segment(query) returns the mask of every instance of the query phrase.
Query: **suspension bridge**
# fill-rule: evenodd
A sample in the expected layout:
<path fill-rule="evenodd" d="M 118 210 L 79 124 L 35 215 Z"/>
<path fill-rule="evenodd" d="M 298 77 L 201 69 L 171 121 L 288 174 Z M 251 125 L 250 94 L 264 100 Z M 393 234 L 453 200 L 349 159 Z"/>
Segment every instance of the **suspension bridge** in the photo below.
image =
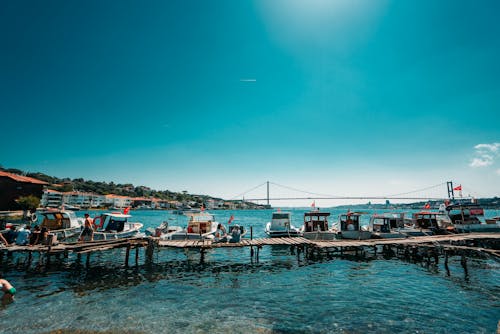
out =
<path fill-rule="evenodd" d="M 439 201 L 447 199 L 455 199 L 455 190 L 460 190 L 460 198 L 465 199 L 471 197 L 462 197 L 462 186 L 454 187 L 452 181 L 445 182 L 423 188 L 402 193 L 387 195 L 368 195 L 364 196 L 338 195 L 322 194 L 299 189 L 292 187 L 268 181 L 266 181 L 231 198 L 233 200 L 242 199 L 242 201 L 251 202 L 265 201 L 269 207 L 271 201 L 302 200 L 403 200 L 426 201 Z M 300 196 L 295 196 L 285 197 L 281 196 L 273 197 L 270 194 L 270 185 L 298 193 L 303 194 Z M 424 196 L 417 196 L 416 194 L 435 189 L 440 187 L 444 187 L 446 184 L 448 197 Z M 247 194 L 254 192 L 258 189 L 266 186 L 266 196 L 246 197 Z"/>

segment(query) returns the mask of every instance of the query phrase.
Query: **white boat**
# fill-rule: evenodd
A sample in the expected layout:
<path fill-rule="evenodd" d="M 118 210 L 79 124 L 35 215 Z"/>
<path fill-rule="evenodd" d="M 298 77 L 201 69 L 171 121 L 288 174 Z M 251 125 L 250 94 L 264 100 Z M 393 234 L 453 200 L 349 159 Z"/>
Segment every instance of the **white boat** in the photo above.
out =
<path fill-rule="evenodd" d="M 267 223 L 265 229 L 265 233 L 270 237 L 296 237 L 301 236 L 300 230 L 292 225 L 291 224 L 291 212 L 273 212 L 271 221 Z"/>
<path fill-rule="evenodd" d="M 424 211 L 420 211 L 412 214 L 412 219 L 407 225 L 406 223 L 403 233 L 413 237 L 418 236 L 425 236 L 432 235 L 445 234 L 449 233 L 448 229 L 449 223 L 449 219 L 446 215 L 441 212 Z"/>
<path fill-rule="evenodd" d="M 94 219 L 94 223 L 97 227 L 94 232 L 93 239 L 96 240 L 103 240 L 125 238 L 136 236 L 140 231 L 144 224 L 137 222 L 129 222 L 128 220 L 132 215 L 125 214 L 118 212 L 114 212 L 112 213 L 104 213 Z"/>
<path fill-rule="evenodd" d="M 166 221 L 165 221 L 156 228 L 149 228 L 144 231 L 147 236 L 151 236 L 158 237 L 162 240 L 170 240 L 173 233 L 179 232 L 183 230 L 181 226 L 169 225 L 170 224 Z"/>
<path fill-rule="evenodd" d="M 213 239 L 219 223 L 215 221 L 215 219 L 213 215 L 205 211 L 198 212 L 192 213 L 188 215 L 188 223 L 187 228 L 173 233 L 168 236 L 168 240 L 183 240 L 188 239 L 192 240 Z"/>
<path fill-rule="evenodd" d="M 356 240 L 365 239 L 369 239 L 373 233 L 369 230 L 369 226 L 363 225 L 360 224 L 360 217 L 365 213 L 355 212 L 347 212 L 349 213 L 339 215 L 339 220 L 340 230 L 337 234 L 343 239 L 358 239 Z"/>
<path fill-rule="evenodd" d="M 370 227 L 372 231 L 372 238 L 405 238 L 409 236 L 404 232 L 406 231 L 404 221 L 404 213 L 385 213 L 383 214 L 375 214 L 370 217 Z"/>
<path fill-rule="evenodd" d="M 56 209 L 49 209 L 49 210 L 37 212 L 41 217 L 41 221 L 40 226 L 41 228 L 46 227 L 51 233 L 56 235 L 58 240 L 63 240 L 77 235 L 81 232 L 83 223 L 82 219 L 77 217 L 73 211 L 60 210 Z"/>
<path fill-rule="evenodd" d="M 318 210 L 313 210 L 309 212 L 304 213 L 304 225 L 299 229 L 304 238 L 311 240 L 331 240 L 336 239 L 337 233 L 338 231 L 335 229 L 329 229 L 328 222 L 329 212 L 320 212 L 318 208 Z"/>
<path fill-rule="evenodd" d="M 453 226 L 457 233 L 484 232 L 500 232 L 500 222 L 496 218 L 485 220 L 484 215 L 484 209 L 477 204 L 453 204 L 446 207 L 447 212 Z"/>

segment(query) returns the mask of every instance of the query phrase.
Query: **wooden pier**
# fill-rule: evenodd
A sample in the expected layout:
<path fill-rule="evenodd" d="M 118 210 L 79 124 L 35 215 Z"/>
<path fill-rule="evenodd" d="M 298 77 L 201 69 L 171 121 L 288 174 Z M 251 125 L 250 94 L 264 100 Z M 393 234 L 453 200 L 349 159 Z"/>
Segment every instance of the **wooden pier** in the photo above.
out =
<path fill-rule="evenodd" d="M 250 248 L 250 256 L 258 261 L 260 249 L 266 246 L 287 246 L 297 250 L 297 256 L 302 252 L 306 256 L 325 254 L 338 254 L 342 255 L 346 252 L 363 253 L 368 250 L 377 254 L 377 249 L 381 247 L 390 250 L 394 249 L 405 254 L 432 257 L 443 255 L 447 259 L 449 255 L 460 255 L 476 253 L 481 253 L 500 259 L 500 233 L 471 233 L 467 234 L 459 234 L 413 237 L 398 239 L 384 239 L 350 240 L 345 239 L 325 241 L 315 240 L 309 240 L 301 237 L 285 238 L 268 238 L 244 239 L 238 243 L 215 242 L 211 240 L 160 240 L 154 237 L 121 239 L 76 243 L 62 243 L 52 246 L 43 245 L 27 246 L 12 246 L 0 248 L 0 265 L 3 261 L 6 254 L 8 258 L 15 254 L 27 254 L 26 262 L 30 263 L 34 253 L 38 254 L 40 258 L 44 257 L 48 265 L 53 257 L 58 259 L 62 256 L 66 259 L 70 253 L 76 254 L 78 262 L 85 254 L 87 266 L 90 262 L 90 254 L 97 252 L 102 252 L 115 249 L 125 249 L 125 266 L 129 266 L 130 252 L 135 249 L 135 264 L 138 265 L 140 249 L 144 249 L 146 262 L 152 262 L 154 252 L 171 248 L 182 249 L 191 249 L 200 251 L 202 262 L 206 251 L 212 249 L 235 248 Z"/>

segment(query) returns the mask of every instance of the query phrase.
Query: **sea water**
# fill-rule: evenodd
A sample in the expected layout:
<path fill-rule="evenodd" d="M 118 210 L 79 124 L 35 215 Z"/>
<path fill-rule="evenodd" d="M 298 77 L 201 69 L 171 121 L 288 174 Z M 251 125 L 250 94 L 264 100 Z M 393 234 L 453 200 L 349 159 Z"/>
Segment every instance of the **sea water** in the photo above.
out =
<path fill-rule="evenodd" d="M 153 264 L 145 264 L 144 251 L 140 251 L 139 266 L 135 268 L 132 251 L 130 267 L 124 267 L 124 250 L 115 250 L 92 254 L 89 267 L 77 262 L 74 254 L 60 262 L 53 261 L 48 268 L 38 263 L 36 256 L 27 270 L 22 256 L 15 256 L 2 266 L 3 275 L 17 288 L 16 302 L 0 309 L 0 333 L 45 333 L 58 330 L 71 333 L 276 333 L 495 333 L 500 316 L 500 262 L 491 258 L 468 258 L 466 272 L 457 257 L 450 257 L 447 271 L 442 260 L 436 265 L 406 262 L 395 258 L 326 258 L 310 260 L 291 252 L 291 248 L 266 246 L 260 251 L 258 263 L 250 258 L 250 248 L 218 249 L 207 252 L 203 264 L 198 251 L 177 249 L 164 249 L 155 253 Z M 248 230 L 252 227 L 254 238 L 264 237 L 264 227 L 271 215 L 271 210 L 214 211 L 219 222 L 226 223 L 232 214 L 235 218 L 234 224 L 244 225 Z M 165 211 L 132 211 L 133 219 L 143 222 L 146 228 L 158 226 L 162 221 L 185 226 L 187 218 Z M 300 227 L 305 210 L 292 210 L 293 224 Z M 333 221 L 340 212 L 331 209 Z M 486 211 L 490 217 L 499 212 Z"/>

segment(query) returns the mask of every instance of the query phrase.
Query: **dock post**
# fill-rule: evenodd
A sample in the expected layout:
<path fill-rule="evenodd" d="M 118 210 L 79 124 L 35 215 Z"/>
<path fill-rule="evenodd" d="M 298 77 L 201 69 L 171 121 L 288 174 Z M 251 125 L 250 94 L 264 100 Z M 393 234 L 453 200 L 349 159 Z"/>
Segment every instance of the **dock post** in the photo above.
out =
<path fill-rule="evenodd" d="M 447 276 L 450 276 L 450 272 L 448 264 L 448 251 L 446 250 L 444 250 L 445 258 L 444 264 L 447 274 Z"/>
<path fill-rule="evenodd" d="M 50 265 L 50 256 L 51 246 L 48 246 L 48 248 L 46 254 L 47 259 L 46 262 L 46 266 L 49 267 Z"/>
<path fill-rule="evenodd" d="M 146 248 L 146 263 L 150 264 L 153 262 L 154 246 L 155 246 L 154 242 L 155 241 L 151 238 L 148 239 L 148 244 Z"/>
<path fill-rule="evenodd" d="M 200 249 L 200 264 L 203 264 L 204 263 L 205 255 L 205 249 L 206 248 L 202 247 Z"/>
<path fill-rule="evenodd" d="M 126 248 L 125 261 L 125 267 L 128 267 L 129 263 L 129 258 L 131 246 L 130 243 L 128 243 Z"/>
<path fill-rule="evenodd" d="M 86 267 L 89 268 L 90 266 L 90 253 L 91 255 L 90 251 L 88 254 L 87 252 L 86 263 Z"/>
<path fill-rule="evenodd" d="M 136 267 L 138 266 L 139 254 L 139 248 L 140 247 L 136 246 L 135 251 L 135 263 Z"/>
<path fill-rule="evenodd" d="M 466 257 L 462 252 L 461 259 L 461 264 L 464 269 L 465 276 L 467 277 L 468 275 L 467 261 Z"/>
<path fill-rule="evenodd" d="M 252 242 L 253 238 L 253 226 L 250 226 L 250 239 Z M 254 251 L 253 246 L 250 246 L 250 253 L 252 259 L 254 255 Z"/>
<path fill-rule="evenodd" d="M 26 265 L 26 269 L 29 269 L 30 266 L 32 261 L 32 251 L 30 250 L 28 254 L 28 257 Z"/>

